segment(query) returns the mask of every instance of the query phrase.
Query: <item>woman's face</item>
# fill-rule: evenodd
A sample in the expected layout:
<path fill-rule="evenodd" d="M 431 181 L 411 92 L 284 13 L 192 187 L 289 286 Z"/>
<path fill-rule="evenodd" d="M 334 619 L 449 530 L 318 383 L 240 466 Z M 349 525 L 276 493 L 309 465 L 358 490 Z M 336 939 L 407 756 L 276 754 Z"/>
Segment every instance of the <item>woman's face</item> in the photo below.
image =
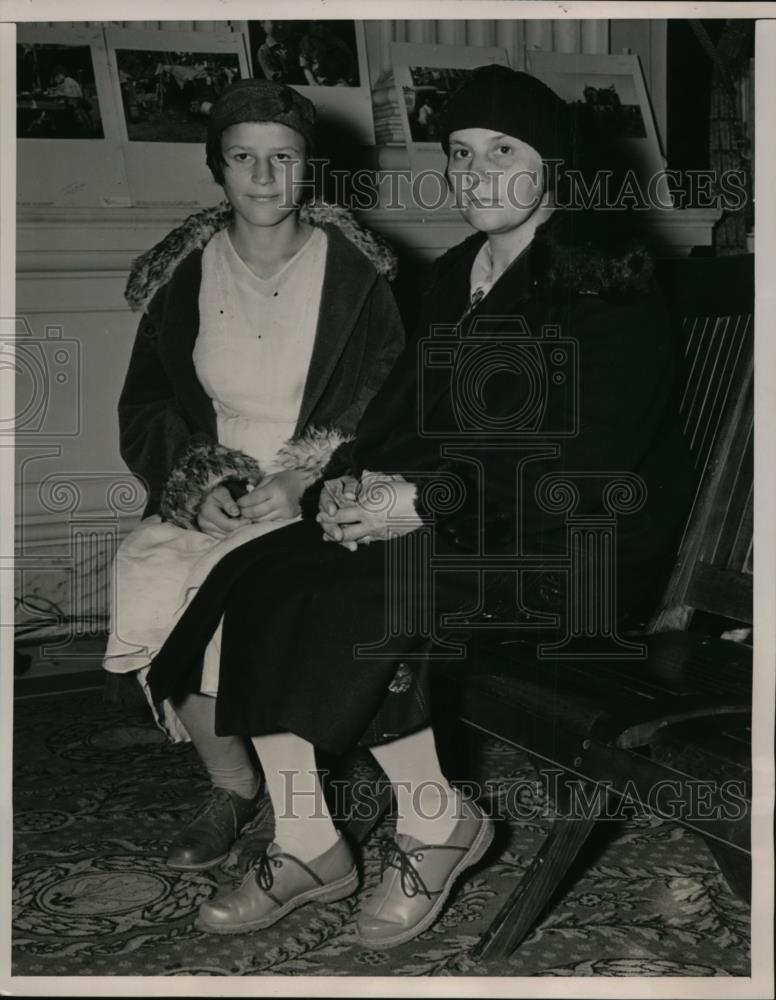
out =
<path fill-rule="evenodd" d="M 449 137 L 448 173 L 457 205 L 468 222 L 479 230 L 488 233 L 508 232 L 517 228 L 531 217 L 540 204 L 544 190 L 542 160 L 537 150 L 517 138 L 484 128 L 468 128 L 452 132 Z"/>
<path fill-rule="evenodd" d="M 221 140 L 224 163 L 224 191 L 236 214 L 251 225 L 260 226 L 276 225 L 296 209 L 306 168 L 306 145 L 304 137 L 286 125 L 273 122 L 245 122 L 230 126 L 224 130 Z"/>

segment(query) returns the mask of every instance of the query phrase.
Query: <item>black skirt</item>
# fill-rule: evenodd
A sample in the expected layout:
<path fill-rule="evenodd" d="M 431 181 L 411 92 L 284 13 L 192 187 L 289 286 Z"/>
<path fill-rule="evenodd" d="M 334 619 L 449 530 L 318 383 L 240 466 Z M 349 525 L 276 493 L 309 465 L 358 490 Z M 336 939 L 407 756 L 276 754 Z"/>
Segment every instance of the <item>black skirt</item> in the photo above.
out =
<path fill-rule="evenodd" d="M 422 604 L 422 581 L 416 577 L 418 533 L 359 547 L 354 553 L 324 539 L 316 521 L 304 520 L 249 542 L 225 556 L 207 577 L 153 662 L 147 680 L 156 702 L 199 690 L 203 653 L 223 614 L 222 648 L 216 710 L 216 734 L 253 736 L 289 731 L 325 750 L 339 754 L 356 744 L 375 745 L 425 726 L 429 720 L 426 673 L 421 666 L 428 639 L 413 620 Z M 465 606 L 471 581 L 450 576 L 444 588 L 435 587 L 439 611 Z M 397 587 L 388 582 L 398 571 Z"/>
<path fill-rule="evenodd" d="M 478 607 L 481 596 L 476 572 L 438 572 L 431 586 L 427 574 L 429 545 L 438 556 L 460 551 L 443 532 L 431 537 L 424 529 L 389 541 L 362 545 L 354 553 L 323 539 L 319 524 L 305 519 L 247 543 L 225 556 L 207 577 L 151 665 L 147 681 L 156 702 L 200 689 L 203 653 L 223 614 L 222 648 L 216 710 L 216 734 L 254 736 L 291 731 L 324 750 L 339 754 L 356 745 L 375 746 L 429 724 L 427 654 L 444 657 L 451 643 L 467 638 L 466 628 L 454 632 L 439 625 L 441 615 Z M 527 607 L 559 615 L 554 637 L 562 636 L 566 589 L 556 573 L 538 575 L 528 595 Z M 644 593 L 644 583 L 655 576 L 645 564 L 619 577 L 619 611 L 627 615 Z M 508 614 L 515 594 L 513 575 L 505 574 L 500 584 L 490 588 L 490 598 Z"/>

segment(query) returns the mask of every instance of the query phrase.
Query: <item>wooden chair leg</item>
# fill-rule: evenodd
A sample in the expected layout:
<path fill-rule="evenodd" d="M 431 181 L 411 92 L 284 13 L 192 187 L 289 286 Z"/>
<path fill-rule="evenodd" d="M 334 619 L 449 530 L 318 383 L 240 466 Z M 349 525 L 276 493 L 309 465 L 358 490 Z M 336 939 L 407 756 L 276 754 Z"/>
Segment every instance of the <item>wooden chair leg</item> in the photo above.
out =
<path fill-rule="evenodd" d="M 728 846 L 712 837 L 703 837 L 716 861 L 724 878 L 732 892 L 743 902 L 751 903 L 751 882 L 752 874 L 751 857 L 736 849 Z"/>
<path fill-rule="evenodd" d="M 484 959 L 505 958 L 515 950 L 533 928 L 555 894 L 561 882 L 593 830 L 600 810 L 591 810 L 591 815 L 578 819 L 558 819 L 532 864 L 471 953 L 475 960 Z"/>

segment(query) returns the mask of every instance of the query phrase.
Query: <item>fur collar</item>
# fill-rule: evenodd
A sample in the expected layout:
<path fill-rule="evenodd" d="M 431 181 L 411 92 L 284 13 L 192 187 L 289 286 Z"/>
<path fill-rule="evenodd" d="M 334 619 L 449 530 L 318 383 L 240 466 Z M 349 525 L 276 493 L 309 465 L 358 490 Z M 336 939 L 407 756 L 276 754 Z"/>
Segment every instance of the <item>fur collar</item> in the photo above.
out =
<path fill-rule="evenodd" d="M 647 292 L 653 283 L 654 263 L 643 241 L 634 235 L 634 219 L 625 213 L 601 212 L 575 212 L 567 210 L 558 210 L 538 228 L 528 252 L 528 266 L 531 286 L 534 291 L 551 295 L 557 299 L 566 299 L 579 294 L 597 295 L 612 301 L 626 300 Z M 484 234 L 478 232 L 447 253 L 438 263 L 460 259 L 458 255 L 473 257 L 486 238 Z"/>
<path fill-rule="evenodd" d="M 144 306 L 158 289 L 166 283 L 179 263 L 193 251 L 203 249 L 214 234 L 225 227 L 231 219 L 232 208 L 225 200 L 217 206 L 194 213 L 153 247 L 134 260 L 125 291 L 125 299 L 133 310 L 138 310 Z M 316 227 L 334 226 L 370 261 L 378 272 L 391 280 L 395 277 L 397 264 L 393 251 L 377 236 L 361 226 L 347 209 L 321 201 L 304 203 L 300 210 L 300 218 Z"/>

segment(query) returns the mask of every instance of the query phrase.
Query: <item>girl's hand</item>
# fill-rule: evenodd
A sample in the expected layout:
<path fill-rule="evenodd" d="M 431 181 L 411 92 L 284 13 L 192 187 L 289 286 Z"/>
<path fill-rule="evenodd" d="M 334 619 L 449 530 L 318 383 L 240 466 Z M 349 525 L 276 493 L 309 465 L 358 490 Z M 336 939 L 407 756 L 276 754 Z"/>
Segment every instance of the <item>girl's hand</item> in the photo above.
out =
<path fill-rule="evenodd" d="M 251 522 L 240 516 L 240 509 L 225 486 L 219 485 L 207 493 L 197 516 L 197 523 L 200 530 L 212 537 L 218 539 L 222 538 L 233 531 Z"/>
<path fill-rule="evenodd" d="M 252 523 L 275 520 L 295 518 L 300 512 L 300 498 L 306 487 L 312 480 L 311 474 L 295 470 L 287 470 L 266 476 L 255 489 L 239 498 L 238 503 L 242 516 Z"/>

